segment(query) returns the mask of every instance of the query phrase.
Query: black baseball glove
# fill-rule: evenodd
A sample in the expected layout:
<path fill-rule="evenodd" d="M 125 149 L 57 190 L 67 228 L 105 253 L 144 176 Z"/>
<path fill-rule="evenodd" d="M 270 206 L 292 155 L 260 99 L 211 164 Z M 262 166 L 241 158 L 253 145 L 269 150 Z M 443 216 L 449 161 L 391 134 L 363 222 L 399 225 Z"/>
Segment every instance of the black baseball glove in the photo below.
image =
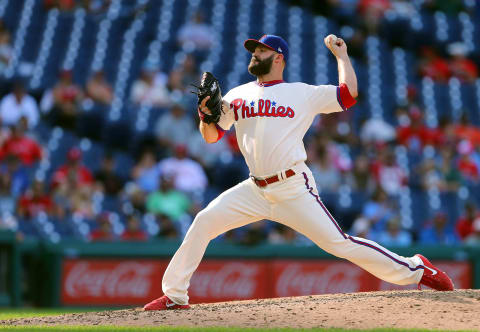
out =
<path fill-rule="evenodd" d="M 200 86 L 194 86 L 197 88 L 197 92 L 193 92 L 198 96 L 198 112 L 201 120 L 207 124 L 219 122 L 222 110 L 222 99 L 221 90 L 217 79 L 209 72 L 205 72 L 202 77 L 201 81 Z M 206 102 L 205 106 L 210 110 L 211 114 L 208 114 L 202 111 L 200 105 L 203 99 L 208 96 L 211 98 Z"/>

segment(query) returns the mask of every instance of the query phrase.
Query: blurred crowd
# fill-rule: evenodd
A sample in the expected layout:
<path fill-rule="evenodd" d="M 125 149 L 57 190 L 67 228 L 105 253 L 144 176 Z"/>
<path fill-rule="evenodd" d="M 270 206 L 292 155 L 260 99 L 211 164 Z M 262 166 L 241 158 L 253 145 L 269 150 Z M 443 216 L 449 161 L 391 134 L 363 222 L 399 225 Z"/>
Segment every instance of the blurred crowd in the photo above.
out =
<path fill-rule="evenodd" d="M 130 88 L 129 101 L 133 108 L 150 107 L 158 114 L 150 134 L 136 139 L 134 146 L 110 148 L 106 145 L 101 160 L 95 167 L 85 162 L 83 148 L 72 146 L 63 157 L 63 164 L 56 165 L 48 177 L 37 176 L 38 165 L 49 160 L 50 146 L 38 134 L 38 127 L 59 127 L 80 137 L 86 136 L 103 145 L 101 123 L 114 98 L 113 84 L 102 70 L 93 72 L 85 84 L 78 84 L 71 70 L 60 70 L 56 84 L 35 95 L 30 95 L 26 78 L 18 77 L 9 82 L 0 102 L 0 228 L 22 229 L 18 224 L 32 223 L 35 218 L 50 218 L 66 224 L 77 218 L 91 221 L 92 227 L 83 238 L 90 241 L 144 241 L 154 238 L 181 239 L 196 214 L 218 194 L 248 177 L 248 171 L 239 150 L 233 128 L 219 143 L 207 145 L 197 130 L 196 100 L 188 85 L 200 82 L 199 59 L 214 45 L 212 29 L 199 11 L 177 31 L 177 47 L 188 52 L 171 72 L 162 72 L 158 64 L 146 62 Z M 405 101 L 392 110 L 394 121 L 389 122 L 376 118 L 364 118 L 357 125 L 353 120 L 355 111 L 318 117 L 305 138 L 308 161 L 323 200 L 346 231 L 353 235 L 369 238 L 387 246 L 408 246 L 412 244 L 480 244 L 480 220 L 479 199 L 465 200 L 458 220 L 449 220 L 449 214 L 440 208 L 418 225 L 406 226 L 399 211 L 400 197 L 405 188 L 456 196 L 459 188 L 480 186 L 480 128 L 472 124 L 465 110 L 458 122 L 445 115 L 435 127 L 426 125 L 424 108 L 416 85 L 411 83 Z M 346 36 L 351 55 L 360 62 L 365 57 L 362 47 L 367 36 L 400 33 L 405 18 L 418 10 L 440 10 L 448 14 L 469 10 L 464 1 L 421 1 L 421 5 L 399 0 L 364 0 L 352 1 L 331 0 L 311 2 L 314 10 L 351 27 L 352 34 Z M 415 71 L 418 78 L 428 76 L 439 83 L 446 82 L 451 77 L 458 77 L 464 85 L 479 79 L 477 66 L 462 43 L 444 45 L 426 42 L 419 48 L 399 37 L 396 42 L 407 48 L 415 48 L 420 55 Z M 216 241 L 252 245 L 265 242 L 301 245 L 310 245 L 309 240 L 285 226 L 264 220 L 227 233 Z M 78 5 L 91 6 L 96 14 L 108 7 L 110 1 L 45 1 L 45 5 L 68 11 Z M 0 23 L 0 74 L 4 71 L 12 56 L 9 29 Z M 116 158 L 118 150 L 125 152 L 134 160 L 133 167 L 126 169 Z M 398 160 L 403 151 L 413 161 L 408 168 Z M 339 199 L 346 190 L 351 202 L 345 203 Z M 385 20 L 386 14 L 396 13 L 395 19 Z M 114 139 L 122 140 L 122 131 Z"/>

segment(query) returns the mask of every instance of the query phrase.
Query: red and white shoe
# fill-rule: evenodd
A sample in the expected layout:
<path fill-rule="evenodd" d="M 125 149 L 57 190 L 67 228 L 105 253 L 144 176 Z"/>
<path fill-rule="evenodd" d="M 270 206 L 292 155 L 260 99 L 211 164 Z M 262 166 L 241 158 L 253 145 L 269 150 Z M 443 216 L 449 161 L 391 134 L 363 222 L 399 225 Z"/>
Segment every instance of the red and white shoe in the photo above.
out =
<path fill-rule="evenodd" d="M 188 309 L 191 307 L 187 304 L 188 305 L 181 305 L 177 304 L 172 301 L 166 296 L 165 295 L 161 297 L 152 301 L 144 306 L 143 310 L 165 310 L 184 309 Z"/>
<path fill-rule="evenodd" d="M 452 281 L 445 272 L 442 271 L 437 268 L 426 258 L 420 254 L 416 254 L 415 256 L 419 257 L 422 261 L 425 268 L 422 278 L 418 286 L 421 290 L 420 285 L 422 284 L 436 290 L 441 291 L 454 291 L 454 285 Z"/>

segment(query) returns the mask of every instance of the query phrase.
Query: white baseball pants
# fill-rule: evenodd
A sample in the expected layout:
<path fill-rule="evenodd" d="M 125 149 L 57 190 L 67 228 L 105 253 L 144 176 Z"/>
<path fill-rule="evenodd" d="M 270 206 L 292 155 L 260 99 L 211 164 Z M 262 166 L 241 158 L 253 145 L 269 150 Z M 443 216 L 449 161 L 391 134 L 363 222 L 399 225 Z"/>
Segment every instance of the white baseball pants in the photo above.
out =
<path fill-rule="evenodd" d="M 382 247 L 375 242 L 345 234 L 320 200 L 312 174 L 304 162 L 292 167 L 297 174 L 287 179 L 259 189 L 249 178 L 221 194 L 196 216 L 181 245 L 170 262 L 163 277 L 162 288 L 165 295 L 178 304 L 187 304 L 189 299 L 187 292 L 191 278 L 202 258 L 210 240 L 227 231 L 263 219 L 268 219 L 284 224 L 305 235 L 326 252 L 341 258 L 345 258 L 381 279 L 399 285 L 418 284 L 423 274 L 422 261 L 417 257 L 402 257 Z"/>

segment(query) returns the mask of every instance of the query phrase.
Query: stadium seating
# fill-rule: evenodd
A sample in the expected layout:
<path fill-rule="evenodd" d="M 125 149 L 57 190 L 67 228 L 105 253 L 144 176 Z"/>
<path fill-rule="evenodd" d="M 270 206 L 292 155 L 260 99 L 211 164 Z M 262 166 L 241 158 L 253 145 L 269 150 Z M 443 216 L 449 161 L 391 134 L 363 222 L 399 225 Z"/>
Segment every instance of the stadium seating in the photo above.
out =
<path fill-rule="evenodd" d="M 330 18 L 315 16 L 307 8 L 289 6 L 285 0 L 159 0 L 113 1 L 108 11 L 100 15 L 90 15 L 81 7 L 68 14 L 55 9 L 46 11 L 41 0 L 6 0 L 1 3 L 0 16 L 11 30 L 15 56 L 5 74 L 7 79 L 26 72 L 31 91 L 43 92 L 53 86 L 61 69 L 73 69 L 74 81 L 83 86 L 93 71 L 103 69 L 115 92 L 115 98 L 111 108 L 103 110 L 96 120 L 99 130 L 88 130 L 93 118 L 87 109 L 80 118 L 79 131 L 82 137 L 72 132 L 41 122 L 34 132 L 47 150 L 50 159 L 34 167 L 34 174 L 49 181 L 54 170 L 64 162 L 66 153 L 72 146 L 80 146 L 84 154 L 84 162 L 92 169 L 97 169 L 104 151 L 114 149 L 120 175 L 127 177 L 134 162 L 135 143 L 152 133 L 155 122 L 165 111 L 146 106 L 136 108 L 129 101 L 130 88 L 146 60 L 158 64 L 163 72 L 169 72 L 176 66 L 186 51 L 177 46 L 175 40 L 177 31 L 197 8 L 202 8 L 209 23 L 213 25 L 218 42 L 199 65 L 202 70 L 210 70 L 218 77 L 225 90 L 252 79 L 245 69 L 249 56 L 243 49 L 242 41 L 249 37 L 259 37 L 266 32 L 284 36 L 290 43 L 291 53 L 286 72 L 286 81 L 302 81 L 312 84 L 337 83 L 336 62 L 323 46 L 323 38 L 327 33 L 341 34 L 341 27 Z M 473 124 L 480 125 L 480 79 L 474 84 L 459 84 L 455 78 L 447 84 L 436 83 L 428 79 L 421 80 L 416 74 L 416 56 L 410 49 L 392 45 L 382 37 L 370 36 L 365 43 L 366 62 L 354 60 L 363 98 L 353 111 L 354 127 L 358 128 L 358 123 L 362 117 L 380 117 L 395 126 L 394 108 L 401 99 L 405 97 L 407 84 L 412 83 L 417 86 L 431 123 L 436 125 L 441 116 L 447 114 L 456 117 L 465 109 Z M 461 38 L 475 52 L 479 52 L 480 38 L 480 6 L 474 3 L 475 17 L 462 13 L 450 16 L 440 12 L 423 12 L 411 21 L 423 35 L 430 36 L 433 41 L 444 43 L 454 42 Z M 417 231 L 440 205 L 446 209 L 451 223 L 462 211 L 462 202 L 468 198 L 476 199 L 480 204 L 480 185 L 469 187 L 467 198 L 454 195 L 438 196 L 413 187 L 402 194 L 400 201 L 403 225 Z M 25 234 L 44 237 L 54 241 L 62 237 L 75 237 L 84 238 L 93 224 L 77 216 L 72 216 L 72 222 L 53 220 L 40 216 L 34 220 L 19 223 Z M 104 197 L 98 200 L 101 209 L 120 214 L 122 205 L 118 197 Z M 344 194 L 357 210 L 362 199 L 349 188 Z M 146 216 L 143 224 L 152 234 L 159 230 L 150 217 Z M 405 156 L 405 167 L 409 172 L 416 163 L 415 156 Z M 145 10 L 132 15 L 133 9 L 146 5 Z M 326 201 L 335 202 L 341 194 L 334 194 Z M 117 232 L 122 227 L 115 224 Z M 353 208 L 350 202 L 345 208 Z"/>

